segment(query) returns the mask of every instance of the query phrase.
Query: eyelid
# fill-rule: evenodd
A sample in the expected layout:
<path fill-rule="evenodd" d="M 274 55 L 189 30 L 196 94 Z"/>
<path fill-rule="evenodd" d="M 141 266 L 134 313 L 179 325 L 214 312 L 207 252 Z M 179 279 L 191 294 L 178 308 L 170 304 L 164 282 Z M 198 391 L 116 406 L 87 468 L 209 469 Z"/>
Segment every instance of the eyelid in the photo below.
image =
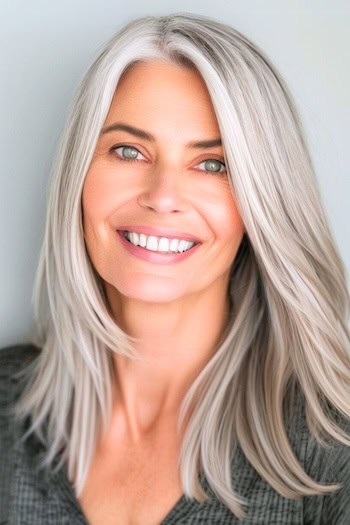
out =
<path fill-rule="evenodd" d="M 199 160 L 196 164 L 199 164 L 206 161 L 207 160 L 216 160 L 222 163 L 222 165 L 225 169 L 226 171 L 226 166 L 225 159 L 223 156 L 215 154 L 210 154 L 213 155 L 207 154 L 203 159 Z M 110 151 L 112 152 L 116 149 L 122 147 L 127 147 L 133 149 L 135 149 L 139 153 L 144 156 L 142 152 L 136 147 L 130 144 L 126 143 L 123 143 L 119 144 L 113 145 Z M 124 159 L 117 154 L 118 159 L 128 161 L 139 160 L 137 159 Z M 218 172 L 211 172 L 214 173 L 220 173 Z M 202 171 L 206 171 L 204 170 L 199 170 Z"/>

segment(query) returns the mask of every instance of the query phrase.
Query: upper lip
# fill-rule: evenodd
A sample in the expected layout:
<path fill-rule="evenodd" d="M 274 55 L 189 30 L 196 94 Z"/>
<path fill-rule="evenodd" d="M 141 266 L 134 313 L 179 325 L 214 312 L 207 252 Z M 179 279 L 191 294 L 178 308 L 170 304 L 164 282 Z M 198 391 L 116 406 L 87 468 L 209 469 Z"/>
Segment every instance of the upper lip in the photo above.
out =
<path fill-rule="evenodd" d="M 186 240 L 197 243 L 201 242 L 198 238 L 187 232 L 159 227 L 155 227 L 143 225 L 125 225 L 117 229 L 120 231 L 129 231 L 138 233 L 142 233 L 146 235 L 153 235 L 159 237 L 166 237 L 170 239 L 176 238 Z"/>

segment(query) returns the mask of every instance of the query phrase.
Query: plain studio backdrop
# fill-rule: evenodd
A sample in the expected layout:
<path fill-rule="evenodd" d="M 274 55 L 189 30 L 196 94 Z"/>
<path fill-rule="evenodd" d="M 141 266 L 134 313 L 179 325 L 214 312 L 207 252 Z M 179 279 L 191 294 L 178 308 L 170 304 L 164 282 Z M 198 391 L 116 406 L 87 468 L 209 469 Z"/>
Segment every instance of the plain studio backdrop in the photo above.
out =
<path fill-rule="evenodd" d="M 349 204 L 350 198 L 350 111 L 349 107 L 350 91 L 350 6 L 348 0 L 238 0 L 192 1 L 184 0 L 127 0 L 63 0 L 53 3 L 46 0 L 2 0 L 0 12 L 1 95 L 0 100 L 1 189 L 0 198 L 0 254 L 0 347 L 25 342 L 34 327 L 31 295 L 45 224 L 46 201 L 52 160 L 58 139 L 64 125 L 73 96 L 85 71 L 108 39 L 127 22 L 134 18 L 146 15 L 163 15 L 182 11 L 207 15 L 231 25 L 253 40 L 268 56 L 288 83 L 300 113 L 330 225 L 349 276 L 350 268 Z"/>

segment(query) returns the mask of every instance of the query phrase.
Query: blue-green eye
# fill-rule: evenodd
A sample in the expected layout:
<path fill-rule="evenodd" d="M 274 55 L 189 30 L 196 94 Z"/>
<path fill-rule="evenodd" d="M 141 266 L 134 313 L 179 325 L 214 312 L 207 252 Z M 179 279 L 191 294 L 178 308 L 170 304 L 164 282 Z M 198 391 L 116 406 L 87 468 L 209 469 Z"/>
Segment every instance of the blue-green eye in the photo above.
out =
<path fill-rule="evenodd" d="M 225 164 L 221 161 L 216 159 L 207 159 L 198 164 L 198 165 L 203 164 L 205 164 L 207 169 L 212 173 L 217 174 L 225 173 L 226 172 L 226 168 Z M 223 168 L 221 172 L 220 169 Z"/>
<path fill-rule="evenodd" d="M 124 144 L 111 148 L 113 152 L 117 152 L 118 149 L 122 149 L 122 157 L 118 152 L 117 155 L 118 160 L 130 162 L 141 160 L 137 158 L 138 154 L 142 155 L 137 148 Z M 202 161 L 197 165 L 205 164 L 206 168 L 203 170 L 199 170 L 208 173 L 216 174 L 220 175 L 226 173 L 226 166 L 224 162 L 214 158 L 210 158 Z"/>
<path fill-rule="evenodd" d="M 123 151 L 121 160 L 131 161 L 136 160 L 137 154 L 140 153 L 136 148 L 126 145 L 120 145 L 120 146 L 112 148 L 114 152 L 115 151 L 122 148 Z M 124 158 L 124 152 L 126 152 L 126 156 Z M 118 156 L 119 158 L 119 153 Z"/>

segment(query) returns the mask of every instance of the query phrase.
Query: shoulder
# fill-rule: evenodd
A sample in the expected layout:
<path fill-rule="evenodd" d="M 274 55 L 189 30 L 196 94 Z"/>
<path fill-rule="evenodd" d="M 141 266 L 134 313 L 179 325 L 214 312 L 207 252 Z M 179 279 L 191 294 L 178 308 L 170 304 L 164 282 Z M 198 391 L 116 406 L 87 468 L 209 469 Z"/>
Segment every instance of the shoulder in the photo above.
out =
<path fill-rule="evenodd" d="M 0 416 L 3 416 L 5 407 L 10 403 L 14 401 L 19 392 L 21 384 L 21 378 L 24 372 L 31 364 L 40 352 L 39 348 L 32 344 L 20 344 L 0 348 Z"/>
<path fill-rule="evenodd" d="M 21 427 L 17 425 L 14 417 L 13 411 L 16 400 L 22 391 L 25 383 L 21 378 L 25 378 L 24 372 L 40 352 L 36 346 L 29 344 L 19 344 L 0 348 L 0 470 L 1 474 L 0 479 L 0 523 L 7 523 L 13 520 L 9 517 L 12 505 L 11 498 L 13 493 L 15 498 L 17 493 L 23 491 L 23 465 L 26 461 L 26 457 L 23 453 L 20 444 Z M 20 490 L 15 489 L 14 487 L 20 487 Z"/>
<path fill-rule="evenodd" d="M 1 365 L 7 366 L 12 366 L 20 364 L 28 359 L 35 357 L 40 350 L 38 347 L 30 343 L 24 344 L 18 344 L 4 347 L 0 349 L 0 361 Z"/>
<path fill-rule="evenodd" d="M 334 441 L 326 447 L 314 442 L 309 446 L 309 452 L 307 456 L 307 468 L 310 477 L 327 485 L 334 484 L 338 484 L 340 488 L 325 495 L 315 497 L 321 502 L 323 523 L 330 525 L 346 525 L 350 524 L 350 446 L 339 442 Z M 350 439 L 350 419 L 342 417 L 337 417 L 337 424 L 346 435 L 348 440 Z M 310 498 L 306 498 L 305 511 L 311 517 L 314 512 L 314 502 Z"/>
<path fill-rule="evenodd" d="M 32 344 L 28 343 L 26 344 L 20 344 L 8 346 L 0 348 L 0 367 L 1 379 L 14 372 L 31 361 L 40 353 L 40 349 Z"/>
<path fill-rule="evenodd" d="M 298 428 L 298 434 L 295 441 L 304 470 L 311 479 L 324 485 L 339 485 L 339 489 L 322 495 L 307 496 L 303 498 L 303 510 L 305 523 L 317 523 L 329 525 L 350 525 L 350 446 L 331 438 L 327 438 L 327 445 L 319 443 L 307 427 L 304 413 L 302 426 Z M 350 441 L 350 418 L 346 417 L 333 408 L 329 407 L 329 419 L 332 426 L 336 425 L 343 435 L 345 441 Z"/>
<path fill-rule="evenodd" d="M 289 398 L 293 402 L 289 405 L 287 431 L 289 442 L 297 459 L 308 477 L 324 486 L 331 485 L 339 485 L 339 489 L 322 494 L 304 496 L 301 503 L 304 522 L 317 525 L 350 525 L 350 446 L 346 442 L 350 443 L 350 418 L 343 415 L 327 402 L 325 410 L 328 416 L 329 426 L 340 432 L 344 438 L 344 443 L 327 436 L 323 444 L 316 439 L 310 429 L 306 412 L 306 399 L 300 387 L 296 384 L 294 395 Z"/>

